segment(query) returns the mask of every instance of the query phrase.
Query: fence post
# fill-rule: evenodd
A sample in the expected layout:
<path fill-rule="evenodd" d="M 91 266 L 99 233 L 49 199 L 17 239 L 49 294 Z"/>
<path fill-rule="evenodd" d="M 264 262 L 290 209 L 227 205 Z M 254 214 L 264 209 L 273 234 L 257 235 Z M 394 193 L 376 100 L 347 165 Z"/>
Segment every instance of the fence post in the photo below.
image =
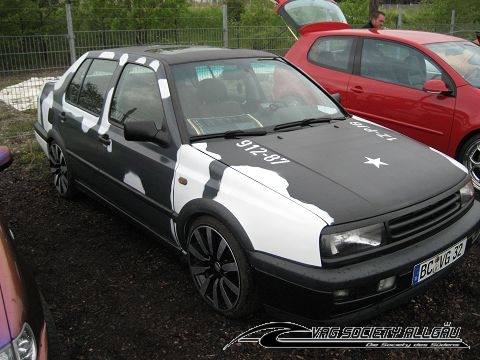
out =
<path fill-rule="evenodd" d="M 67 30 L 68 34 L 67 35 L 69 46 L 71 62 L 71 64 L 76 61 L 75 40 L 75 36 L 74 36 L 72 19 L 71 14 L 70 4 L 70 0 L 67 0 L 65 6 L 66 10 Z"/>
<path fill-rule="evenodd" d="M 399 12 L 397 20 L 396 28 L 398 29 L 402 29 L 403 25 L 403 12 L 402 7 L 400 7 L 398 8 Z"/>
<path fill-rule="evenodd" d="M 455 9 L 453 9 L 451 15 L 451 21 L 450 30 L 450 34 L 454 34 L 455 28 Z"/>
<path fill-rule="evenodd" d="M 222 7 L 223 19 L 223 37 L 224 47 L 227 48 L 228 48 L 229 44 L 228 37 L 228 22 L 227 9 L 227 5 L 225 2 Z"/>

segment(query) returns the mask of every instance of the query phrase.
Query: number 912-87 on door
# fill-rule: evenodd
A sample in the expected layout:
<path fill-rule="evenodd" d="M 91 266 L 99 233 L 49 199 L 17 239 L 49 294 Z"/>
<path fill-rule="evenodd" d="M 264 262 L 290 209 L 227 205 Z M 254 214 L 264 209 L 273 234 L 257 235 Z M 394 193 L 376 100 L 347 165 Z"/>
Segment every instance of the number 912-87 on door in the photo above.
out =
<path fill-rule="evenodd" d="M 454 262 L 460 258 L 464 254 L 467 239 L 463 239 L 463 240 L 444 251 L 436 255 L 421 263 L 415 265 L 413 272 L 412 284 L 415 285 L 440 271 Z"/>

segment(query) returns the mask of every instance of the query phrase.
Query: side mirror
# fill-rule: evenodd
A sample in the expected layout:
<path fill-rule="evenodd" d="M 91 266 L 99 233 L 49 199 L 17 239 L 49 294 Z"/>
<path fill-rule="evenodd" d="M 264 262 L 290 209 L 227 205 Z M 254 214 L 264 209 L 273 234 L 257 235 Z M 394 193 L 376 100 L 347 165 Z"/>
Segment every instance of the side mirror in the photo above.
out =
<path fill-rule="evenodd" d="M 439 79 L 431 79 L 433 80 L 428 80 L 423 86 L 423 91 L 424 91 L 431 94 L 450 94 L 451 90 L 449 89 L 444 81 Z"/>
<path fill-rule="evenodd" d="M 11 153 L 9 149 L 5 146 L 0 146 L 0 171 L 2 171 L 8 167 L 9 167 L 12 162 L 13 158 Z"/>
<path fill-rule="evenodd" d="M 152 121 L 143 121 L 128 119 L 124 123 L 124 136 L 127 141 L 149 141 L 157 143 L 163 147 L 167 147 L 169 143 L 169 138 L 167 134 L 158 130 L 154 122 Z"/>

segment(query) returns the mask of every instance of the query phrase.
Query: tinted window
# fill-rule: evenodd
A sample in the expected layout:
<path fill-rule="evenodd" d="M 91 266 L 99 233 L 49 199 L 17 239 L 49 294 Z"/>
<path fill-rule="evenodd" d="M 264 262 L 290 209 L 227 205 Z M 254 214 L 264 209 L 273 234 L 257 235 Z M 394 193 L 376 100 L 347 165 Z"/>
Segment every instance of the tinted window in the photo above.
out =
<path fill-rule="evenodd" d="M 67 89 L 66 94 L 66 100 L 72 103 L 77 104 L 80 91 L 83 81 L 85 78 L 88 69 L 91 63 L 91 59 L 86 59 L 82 64 L 77 71 Z"/>
<path fill-rule="evenodd" d="M 120 77 L 113 99 L 110 114 L 110 119 L 115 122 L 122 124 L 128 118 L 132 120 L 145 121 L 154 121 L 159 129 L 162 127 L 164 116 L 163 108 L 158 84 L 156 75 L 152 69 L 134 64 L 127 64 Z"/>
<path fill-rule="evenodd" d="M 311 48 L 308 54 L 308 59 L 309 61 L 318 65 L 327 67 L 346 72 L 349 72 L 351 61 L 351 50 L 353 42 L 353 38 L 339 37 L 327 37 L 325 38 L 319 38 Z"/>
<path fill-rule="evenodd" d="M 398 43 L 387 41 L 371 39 L 365 39 L 362 50 L 360 73 L 362 76 L 399 85 L 407 86 L 418 89 L 422 89 L 424 83 L 428 80 L 435 77 L 442 77 L 442 71 L 422 53 L 415 49 Z"/>

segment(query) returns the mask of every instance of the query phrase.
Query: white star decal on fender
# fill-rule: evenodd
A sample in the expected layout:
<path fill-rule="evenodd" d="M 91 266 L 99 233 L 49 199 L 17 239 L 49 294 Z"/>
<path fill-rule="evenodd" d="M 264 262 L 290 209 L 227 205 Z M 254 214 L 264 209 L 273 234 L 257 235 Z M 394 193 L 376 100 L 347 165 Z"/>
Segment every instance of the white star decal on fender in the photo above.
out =
<path fill-rule="evenodd" d="M 368 157 L 364 157 L 368 160 L 363 164 L 371 164 L 377 167 L 378 168 L 382 165 L 389 165 L 389 164 L 382 162 L 380 158 L 373 159 Z"/>

